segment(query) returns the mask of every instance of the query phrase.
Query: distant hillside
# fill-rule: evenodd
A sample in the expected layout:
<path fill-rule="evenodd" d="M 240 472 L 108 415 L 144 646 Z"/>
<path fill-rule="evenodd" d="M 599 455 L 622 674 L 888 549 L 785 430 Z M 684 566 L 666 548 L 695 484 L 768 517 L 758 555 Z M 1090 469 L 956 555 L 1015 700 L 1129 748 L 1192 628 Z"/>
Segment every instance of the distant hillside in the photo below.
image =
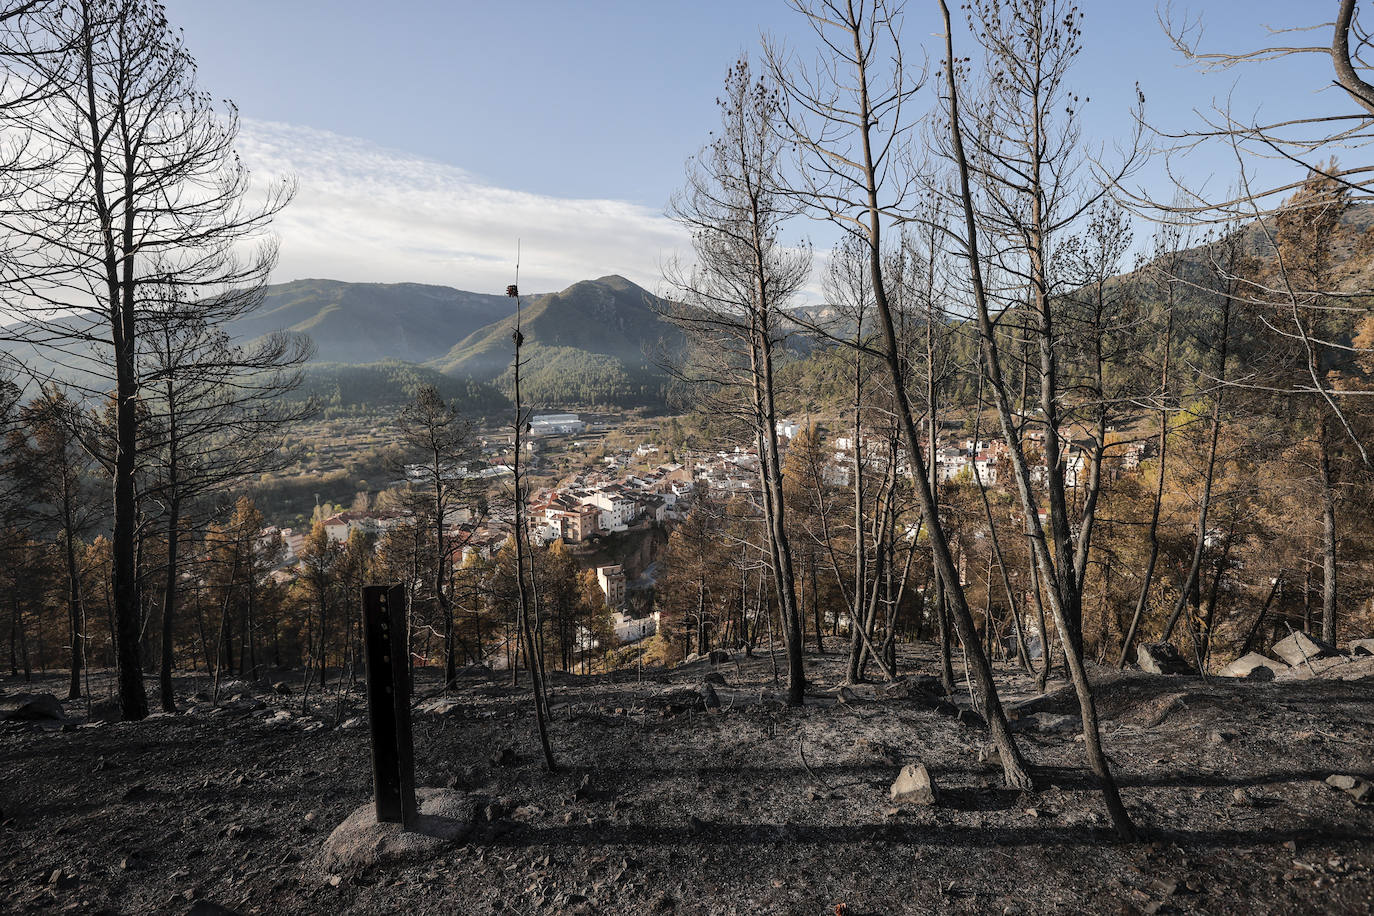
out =
<path fill-rule="evenodd" d="M 422 385 L 433 385 L 445 399 L 456 404 L 462 413 L 469 416 L 489 416 L 509 408 L 509 400 L 493 385 L 465 378 L 453 378 L 426 367 L 394 360 L 358 365 L 331 363 L 314 363 L 306 367 L 301 387 L 292 396 L 296 398 L 315 398 L 323 409 L 353 410 L 360 408 L 397 408 L 412 400 Z"/>
<path fill-rule="evenodd" d="M 277 329 L 308 334 L 316 345 L 315 361 L 330 363 L 370 363 L 388 359 L 419 363 L 439 357 L 477 329 L 503 318 L 514 310 L 514 301 L 503 295 L 473 293 L 446 287 L 411 283 L 383 284 L 307 279 L 267 287 L 265 302 L 257 311 L 233 323 L 228 330 L 239 339 L 250 340 Z"/>
<path fill-rule="evenodd" d="M 666 380 L 656 361 L 656 354 L 682 347 L 682 331 L 660 316 L 669 304 L 620 276 L 609 276 L 577 283 L 560 292 L 532 298 L 525 303 L 521 315 L 526 361 L 522 382 L 532 403 L 577 403 L 642 404 L 660 401 Z M 495 381 L 504 388 L 509 385 L 515 318 L 512 314 L 471 334 L 429 365 L 448 375 Z"/>

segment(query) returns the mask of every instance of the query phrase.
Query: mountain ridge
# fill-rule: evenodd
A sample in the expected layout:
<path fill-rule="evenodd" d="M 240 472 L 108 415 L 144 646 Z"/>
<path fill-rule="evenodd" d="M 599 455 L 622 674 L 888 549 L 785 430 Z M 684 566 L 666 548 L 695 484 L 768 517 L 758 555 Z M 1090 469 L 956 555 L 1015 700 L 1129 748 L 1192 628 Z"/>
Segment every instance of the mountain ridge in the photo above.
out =
<path fill-rule="evenodd" d="M 310 335 L 316 346 L 310 365 L 370 367 L 398 362 L 510 391 L 516 299 L 503 295 L 473 293 L 450 287 L 411 283 L 379 284 L 308 278 L 267 287 L 261 308 L 230 325 L 229 332 L 242 341 L 277 331 Z M 668 379 L 654 356 L 661 347 L 681 346 L 682 332 L 664 317 L 671 305 L 619 274 L 579 281 L 558 292 L 521 297 L 520 320 L 524 337 L 522 386 L 529 403 L 564 404 L 602 403 L 629 406 L 661 403 Z"/>
<path fill-rule="evenodd" d="M 230 324 L 230 334 L 241 340 L 252 340 L 274 331 L 309 334 L 317 349 L 312 361 L 361 364 L 389 360 L 424 363 L 446 352 L 458 339 L 513 312 L 515 304 L 504 295 L 475 293 L 445 286 L 414 283 L 357 283 L 319 278 L 308 278 L 267 286 L 261 307 Z"/>

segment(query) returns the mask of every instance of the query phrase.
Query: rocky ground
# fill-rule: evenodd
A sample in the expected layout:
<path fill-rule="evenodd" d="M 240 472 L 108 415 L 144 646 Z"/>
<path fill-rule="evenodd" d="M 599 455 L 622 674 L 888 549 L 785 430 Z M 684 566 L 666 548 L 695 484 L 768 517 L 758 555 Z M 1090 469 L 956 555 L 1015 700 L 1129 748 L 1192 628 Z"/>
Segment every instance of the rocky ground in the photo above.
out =
<path fill-rule="evenodd" d="M 861 686 L 841 703 L 832 688 L 842 672 L 839 657 L 812 655 L 806 669 L 817 685 L 799 710 L 778 704 L 768 658 L 700 661 L 638 680 L 553 676 L 553 742 L 561 770 L 547 774 L 538 751 L 529 696 L 482 670 L 466 672 L 458 691 L 440 698 L 428 673 L 419 678 L 414 734 L 419 785 L 455 789 L 467 822 L 462 839 L 401 863 L 347 869 L 325 861 L 324 840 L 372 791 L 368 739 L 357 693 L 302 714 L 299 685 L 284 695 L 264 685 L 223 684 L 221 703 L 193 700 L 180 712 L 130 724 L 105 723 L 83 700 L 63 703 L 66 721 L 0 722 L 0 910 L 144 913 L 843 913 L 1369 913 L 1374 908 L 1374 805 L 1357 799 L 1364 781 L 1374 779 L 1374 665 L 1368 659 L 1268 682 L 1095 671 L 1107 749 L 1144 842 L 1116 843 L 1084 768 L 1075 701 L 1062 687 L 1039 699 L 1026 675 L 999 668 L 1022 746 L 1036 766 L 1037 792 L 1005 791 L 984 730 L 938 707 L 915 676 L 894 688 Z M 903 764 L 924 763 L 938 788 L 936 805 L 894 804 L 888 791 Z M 902 671 L 931 672 L 928 648 L 903 648 Z M 32 685 L 0 678 L 3 693 L 63 689 L 60 676 Z M 706 710 L 702 685 L 709 677 L 722 708 Z M 207 685 L 189 677 L 182 685 L 189 696 Z"/>

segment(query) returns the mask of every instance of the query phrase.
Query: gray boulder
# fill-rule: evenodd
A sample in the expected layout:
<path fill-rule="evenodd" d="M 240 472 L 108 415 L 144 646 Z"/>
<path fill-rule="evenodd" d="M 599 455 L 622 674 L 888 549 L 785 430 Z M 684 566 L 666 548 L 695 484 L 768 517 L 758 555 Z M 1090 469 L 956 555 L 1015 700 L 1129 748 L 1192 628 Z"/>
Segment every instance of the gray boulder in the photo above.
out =
<path fill-rule="evenodd" d="M 464 840 L 472 831 L 473 803 L 465 794 L 446 789 L 421 788 L 417 790 L 418 816 L 413 831 L 404 831 L 399 823 L 378 823 L 372 800 L 358 807 L 333 832 L 323 846 L 323 865 L 329 870 L 353 869 L 431 856 L 450 845 Z"/>
<path fill-rule="evenodd" d="M 1271 651 L 1292 666 L 1299 666 L 1310 660 L 1336 655 L 1335 647 L 1314 638 L 1302 631 L 1296 631 L 1273 645 Z"/>
<path fill-rule="evenodd" d="M 0 719 L 12 721 L 40 721 L 44 720 L 59 721 L 65 720 L 66 716 L 59 700 L 53 695 L 45 693 L 19 693 L 0 699 Z"/>
<path fill-rule="evenodd" d="M 1275 676 L 1289 670 L 1288 666 L 1267 657 L 1259 653 L 1251 652 L 1235 660 L 1221 670 L 1220 675 L 1227 677 L 1272 680 Z"/>
<path fill-rule="evenodd" d="M 934 805 L 937 799 L 936 788 L 925 765 L 920 763 L 913 763 L 903 767 L 890 789 L 890 797 L 894 802 L 924 805 Z"/>
<path fill-rule="evenodd" d="M 1148 673 L 1164 675 L 1192 675 L 1197 673 L 1194 667 L 1186 661 L 1173 644 L 1168 642 L 1159 642 L 1151 644 L 1141 644 L 1137 650 L 1137 662 L 1140 668 Z"/>
<path fill-rule="evenodd" d="M 1374 656 L 1374 638 L 1352 640 L 1349 644 L 1349 649 L 1352 655 L 1359 656 Z"/>
<path fill-rule="evenodd" d="M 454 700 L 440 697 L 423 703 L 415 709 L 419 713 L 444 717 L 461 715 L 464 709 L 464 705 Z"/>

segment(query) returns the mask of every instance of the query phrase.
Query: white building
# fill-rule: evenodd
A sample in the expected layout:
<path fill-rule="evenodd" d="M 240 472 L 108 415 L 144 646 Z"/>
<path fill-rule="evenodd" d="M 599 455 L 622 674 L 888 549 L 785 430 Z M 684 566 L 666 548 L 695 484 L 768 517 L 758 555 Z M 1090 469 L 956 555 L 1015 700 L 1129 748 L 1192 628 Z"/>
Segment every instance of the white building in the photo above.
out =
<path fill-rule="evenodd" d="M 358 530 L 368 534 L 378 535 L 400 523 L 404 519 L 400 513 L 370 513 L 346 511 L 334 515 L 326 519 L 322 523 L 330 540 L 337 543 L 346 542 L 353 531 Z"/>
<path fill-rule="evenodd" d="M 579 419 L 576 413 L 569 414 L 551 414 L 532 417 L 530 424 L 530 433 L 537 436 L 542 435 L 566 435 L 580 433 L 585 427 L 585 423 Z"/>
<path fill-rule="evenodd" d="M 615 612 L 613 616 L 615 632 L 618 639 L 622 644 L 631 644 L 653 636 L 657 631 L 660 618 L 660 612 L 656 611 L 649 616 L 642 618 L 633 618 L 622 612 Z"/>
<path fill-rule="evenodd" d="M 584 503 L 594 506 L 601 510 L 601 529 L 609 531 L 625 531 L 638 515 L 638 504 L 634 498 L 617 487 L 592 492 L 584 499 Z"/>

